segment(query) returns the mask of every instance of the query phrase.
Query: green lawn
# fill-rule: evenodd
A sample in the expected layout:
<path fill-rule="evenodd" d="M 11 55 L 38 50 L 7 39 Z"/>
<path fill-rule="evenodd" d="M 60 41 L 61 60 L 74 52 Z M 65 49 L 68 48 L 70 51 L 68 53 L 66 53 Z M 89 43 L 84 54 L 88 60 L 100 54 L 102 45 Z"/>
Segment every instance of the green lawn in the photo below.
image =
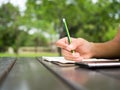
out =
<path fill-rule="evenodd" d="M 0 53 L 0 57 L 16 57 L 14 56 L 23 57 L 34 57 L 47 56 L 58 56 L 58 53 L 48 52 L 43 52 L 39 53 L 32 53 L 20 54 L 16 55 L 16 54 L 2 53 Z"/>

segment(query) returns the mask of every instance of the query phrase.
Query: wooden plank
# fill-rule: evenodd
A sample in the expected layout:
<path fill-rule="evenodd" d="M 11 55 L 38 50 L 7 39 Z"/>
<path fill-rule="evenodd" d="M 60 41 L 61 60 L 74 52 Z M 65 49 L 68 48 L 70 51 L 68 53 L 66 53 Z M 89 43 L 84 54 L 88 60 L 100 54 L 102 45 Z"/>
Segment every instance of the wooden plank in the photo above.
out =
<path fill-rule="evenodd" d="M 0 89 L 1 90 L 72 90 L 72 89 L 63 83 L 56 77 L 50 72 L 41 64 L 34 58 L 18 58 L 18 59 L 15 64 L 14 66 L 5 80 Z"/>
<path fill-rule="evenodd" d="M 16 58 L 11 58 L 13 57 L 9 58 L 11 57 L 1 57 L 0 60 L 0 83 L 2 83 L 2 82 L 7 75 L 9 73 L 16 61 Z"/>
<path fill-rule="evenodd" d="M 70 86 L 74 88 L 74 90 L 85 90 L 83 89 L 88 90 L 120 90 L 120 84 L 119 86 L 120 80 L 113 77 L 111 77 L 95 70 L 83 68 L 78 67 L 80 66 L 66 67 L 61 67 L 52 63 L 48 62 L 45 61 L 39 58 L 40 63 L 41 63 L 49 70 L 54 74 L 60 79 L 67 83 Z"/>

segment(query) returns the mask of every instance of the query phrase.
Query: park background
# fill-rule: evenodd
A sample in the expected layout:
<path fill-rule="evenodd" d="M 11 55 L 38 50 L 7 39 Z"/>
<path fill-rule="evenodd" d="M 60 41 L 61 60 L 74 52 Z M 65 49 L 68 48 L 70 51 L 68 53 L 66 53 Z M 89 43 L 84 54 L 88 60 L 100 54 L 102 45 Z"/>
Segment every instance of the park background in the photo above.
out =
<path fill-rule="evenodd" d="M 59 49 L 55 46 L 55 43 L 58 39 L 66 36 L 64 29 L 64 24 L 63 26 L 62 18 L 66 18 L 69 30 L 72 37 L 81 37 L 87 39 L 88 41 L 95 42 L 104 42 L 109 40 L 113 38 L 117 32 L 118 30 L 120 19 L 120 0 L 0 0 L 0 56 L 4 57 L 9 56 L 19 56 L 23 57 L 27 56 L 31 57 L 38 56 L 58 56 L 60 52 L 59 53 Z"/>

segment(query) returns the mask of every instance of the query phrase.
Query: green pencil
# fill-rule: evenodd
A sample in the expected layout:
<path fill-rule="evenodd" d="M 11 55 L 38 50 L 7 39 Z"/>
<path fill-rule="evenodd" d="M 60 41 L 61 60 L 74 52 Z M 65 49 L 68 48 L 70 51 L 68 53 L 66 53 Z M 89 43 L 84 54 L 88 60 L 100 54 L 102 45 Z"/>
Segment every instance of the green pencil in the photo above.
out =
<path fill-rule="evenodd" d="M 69 45 L 70 44 L 71 44 L 72 41 L 71 40 L 70 34 L 68 29 L 67 24 L 65 18 L 63 18 L 63 22 L 65 27 L 65 31 L 67 35 Z M 71 50 L 72 53 L 74 53 L 74 50 Z"/>

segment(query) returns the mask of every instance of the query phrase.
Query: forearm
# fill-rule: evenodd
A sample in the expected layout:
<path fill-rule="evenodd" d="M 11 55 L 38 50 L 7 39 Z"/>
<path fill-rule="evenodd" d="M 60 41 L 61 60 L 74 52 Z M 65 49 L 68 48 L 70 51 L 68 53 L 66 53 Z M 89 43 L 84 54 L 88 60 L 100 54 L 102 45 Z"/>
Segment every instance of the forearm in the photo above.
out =
<path fill-rule="evenodd" d="M 93 57 L 100 58 L 120 58 L 120 43 L 116 40 L 112 40 L 104 43 L 93 43 L 93 47 L 92 45 L 93 48 L 92 49 Z"/>

